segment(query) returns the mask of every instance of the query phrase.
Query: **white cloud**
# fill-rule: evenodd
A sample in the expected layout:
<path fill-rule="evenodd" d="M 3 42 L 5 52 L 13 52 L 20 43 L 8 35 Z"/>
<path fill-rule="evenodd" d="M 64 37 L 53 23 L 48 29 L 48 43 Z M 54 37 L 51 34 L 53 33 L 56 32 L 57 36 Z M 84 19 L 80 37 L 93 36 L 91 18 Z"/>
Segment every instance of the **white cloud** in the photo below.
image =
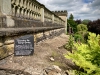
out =
<path fill-rule="evenodd" d="M 90 8 L 86 5 L 88 4 L 84 4 L 82 8 L 81 7 L 81 12 L 89 12 Z"/>
<path fill-rule="evenodd" d="M 52 11 L 59 10 L 67 10 L 68 11 L 68 15 L 70 15 L 72 13 L 74 15 L 75 19 L 87 19 L 94 20 L 99 18 L 100 20 L 100 8 L 99 10 L 100 4 L 100 0 L 87 0 L 88 2 L 89 3 L 84 3 L 84 1 L 82 0 L 36 0 L 43 4 L 49 9 Z"/>

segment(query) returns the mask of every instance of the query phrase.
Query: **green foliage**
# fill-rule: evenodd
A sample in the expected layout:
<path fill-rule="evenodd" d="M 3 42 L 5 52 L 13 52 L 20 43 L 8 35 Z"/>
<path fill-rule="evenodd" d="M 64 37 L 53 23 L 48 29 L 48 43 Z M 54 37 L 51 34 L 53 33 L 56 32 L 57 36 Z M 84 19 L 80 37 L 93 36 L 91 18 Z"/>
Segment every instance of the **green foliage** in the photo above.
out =
<path fill-rule="evenodd" d="M 80 39 L 81 42 L 87 42 L 88 35 L 88 31 L 86 30 L 88 30 L 87 25 L 82 24 L 78 24 L 77 27 L 77 31 L 74 35 L 76 41 L 78 40 L 76 39 Z M 78 34 L 78 38 L 77 37 Z"/>
<path fill-rule="evenodd" d="M 74 38 L 76 42 L 84 42 L 84 37 L 81 35 L 77 33 L 75 35 L 74 33 Z"/>
<path fill-rule="evenodd" d="M 67 20 L 68 24 L 69 22 L 68 26 L 70 23 L 70 27 L 72 27 L 74 32 L 78 31 L 77 30 L 77 24 L 74 20 L 70 19 Z"/>
<path fill-rule="evenodd" d="M 70 13 L 69 19 L 72 19 L 73 21 L 74 17 L 72 14 L 71 14 Z"/>
<path fill-rule="evenodd" d="M 70 14 L 69 19 L 67 21 L 68 24 L 66 24 L 70 27 L 67 28 L 71 27 L 73 30 L 73 32 L 76 32 L 77 30 L 77 24 L 74 20 L 74 18 L 73 14 Z"/>
<path fill-rule="evenodd" d="M 82 21 L 82 25 L 83 24 L 87 25 L 90 21 L 89 19 L 85 19 Z"/>
<path fill-rule="evenodd" d="M 82 72 L 84 73 L 77 71 L 75 72 L 79 73 L 76 75 L 80 75 L 78 74 L 83 75 L 99 75 L 100 73 L 100 35 L 97 35 L 93 33 L 89 33 L 89 38 L 88 36 L 87 44 L 84 44 L 80 43 L 82 44 L 76 43 L 74 44 L 75 48 L 74 52 L 72 53 L 74 54 L 70 53 L 67 55 L 65 55 L 65 57 L 73 60 L 74 63 L 75 61 L 76 65 L 80 66 L 80 68 L 82 68 L 87 72 Z"/>
<path fill-rule="evenodd" d="M 73 37 L 74 36 L 70 35 L 68 43 L 65 45 L 65 49 L 69 50 L 72 54 L 72 51 L 74 45 L 73 44 L 74 40 L 73 42 Z"/>
<path fill-rule="evenodd" d="M 97 34 L 100 34 L 100 19 L 98 19 L 93 21 L 92 21 L 88 23 L 88 30 L 91 32 L 93 32 Z"/>
<path fill-rule="evenodd" d="M 78 24 L 77 27 L 77 31 L 87 31 L 88 30 L 87 25 L 82 24 Z"/>

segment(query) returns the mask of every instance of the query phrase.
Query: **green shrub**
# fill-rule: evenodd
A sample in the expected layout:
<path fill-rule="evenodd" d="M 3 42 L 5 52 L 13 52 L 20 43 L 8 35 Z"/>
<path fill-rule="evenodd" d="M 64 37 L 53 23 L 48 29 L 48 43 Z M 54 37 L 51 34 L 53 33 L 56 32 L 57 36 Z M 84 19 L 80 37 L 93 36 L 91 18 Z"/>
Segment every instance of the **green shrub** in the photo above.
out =
<path fill-rule="evenodd" d="M 65 45 L 65 48 L 71 52 L 72 54 L 72 50 L 74 46 L 73 44 L 74 40 L 73 42 L 74 39 L 72 35 L 70 35 L 68 43 Z"/>
<path fill-rule="evenodd" d="M 77 25 L 77 31 L 87 31 L 88 30 L 87 25 L 82 24 L 78 24 L 80 25 Z"/>
<path fill-rule="evenodd" d="M 74 40 L 77 42 L 83 42 L 84 40 L 85 39 L 81 36 L 83 35 L 78 34 L 74 34 Z"/>
<path fill-rule="evenodd" d="M 83 72 L 75 71 L 79 74 L 76 75 L 100 75 L 100 35 L 97 35 L 93 33 L 89 33 L 88 40 L 87 39 L 87 44 L 81 43 L 82 44 L 76 43 L 74 44 L 75 48 L 74 52 L 72 53 L 74 54 L 70 53 L 67 55 L 65 55 L 65 57 L 73 60 L 73 63 L 74 61 L 76 65 L 79 66 L 81 67 L 79 68 L 83 68 L 85 72 L 81 73 Z"/>
<path fill-rule="evenodd" d="M 82 24 L 78 24 L 80 25 L 77 25 L 77 31 L 74 35 L 74 37 L 77 43 L 79 40 L 80 42 L 84 43 L 88 42 L 86 41 L 87 39 L 88 34 L 87 36 L 88 32 L 87 29 L 88 31 L 87 25 Z"/>

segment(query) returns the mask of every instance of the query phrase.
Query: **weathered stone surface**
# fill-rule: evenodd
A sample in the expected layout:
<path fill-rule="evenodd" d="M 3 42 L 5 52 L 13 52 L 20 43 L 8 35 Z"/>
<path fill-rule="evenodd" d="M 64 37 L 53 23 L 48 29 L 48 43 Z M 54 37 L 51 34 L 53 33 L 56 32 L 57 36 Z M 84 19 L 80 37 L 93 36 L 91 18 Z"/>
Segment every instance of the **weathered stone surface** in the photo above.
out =
<path fill-rule="evenodd" d="M 6 45 L 14 43 L 14 38 L 6 38 L 5 42 L 3 43 Z"/>
<path fill-rule="evenodd" d="M 4 58 L 7 54 L 8 54 L 6 49 L 4 48 L 6 47 L 0 47 L 0 59 Z"/>
<path fill-rule="evenodd" d="M 5 45 L 6 50 L 9 52 L 14 52 L 14 44 L 8 44 L 10 45 Z"/>
<path fill-rule="evenodd" d="M 44 69 L 44 71 L 43 75 L 61 75 L 61 70 L 58 66 L 54 65 L 53 65 L 51 66 L 50 66 Z"/>
<path fill-rule="evenodd" d="M 1 6 L 2 12 L 3 14 L 7 14 L 8 15 L 11 11 L 11 0 L 2 0 L 2 5 Z"/>
<path fill-rule="evenodd" d="M 14 21 L 11 17 L 12 16 L 6 16 L 7 26 L 8 27 L 14 27 L 15 26 L 15 22 Z M 7 2 L 7 1 L 6 0 L 6 2 Z"/>
<path fill-rule="evenodd" d="M 50 61 L 55 61 L 53 57 L 50 57 Z"/>
<path fill-rule="evenodd" d="M 6 75 L 6 72 L 2 70 L 0 71 L 0 75 Z"/>
<path fill-rule="evenodd" d="M 32 75 L 30 73 L 19 70 L 7 69 L 2 69 L 4 70 L 0 70 L 0 75 Z"/>
<path fill-rule="evenodd" d="M 0 47 L 4 46 L 3 45 L 2 41 L 1 43 L 0 41 Z"/>

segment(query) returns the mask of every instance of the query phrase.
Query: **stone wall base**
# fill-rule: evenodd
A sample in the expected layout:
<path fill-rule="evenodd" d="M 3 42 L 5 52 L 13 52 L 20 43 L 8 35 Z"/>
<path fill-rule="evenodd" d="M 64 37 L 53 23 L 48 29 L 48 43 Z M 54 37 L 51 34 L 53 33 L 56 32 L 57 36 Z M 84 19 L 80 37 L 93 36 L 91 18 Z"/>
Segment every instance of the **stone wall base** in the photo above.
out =
<path fill-rule="evenodd" d="M 14 39 L 16 39 L 20 37 L 20 36 L 24 36 L 25 35 L 20 35 L 18 36 L 13 36 L 9 37 L 11 36 L 7 37 L 9 36 L 1 37 L 0 36 L 1 41 L 0 39 L 0 59 L 4 58 L 5 56 L 10 55 L 14 53 Z M 58 36 L 63 33 L 64 33 L 64 28 L 59 29 L 53 30 L 52 30 L 40 32 L 41 33 L 26 34 L 29 35 L 33 35 L 34 39 L 34 44 L 36 44 L 41 41 L 49 39 L 53 39 L 51 38 Z"/>

